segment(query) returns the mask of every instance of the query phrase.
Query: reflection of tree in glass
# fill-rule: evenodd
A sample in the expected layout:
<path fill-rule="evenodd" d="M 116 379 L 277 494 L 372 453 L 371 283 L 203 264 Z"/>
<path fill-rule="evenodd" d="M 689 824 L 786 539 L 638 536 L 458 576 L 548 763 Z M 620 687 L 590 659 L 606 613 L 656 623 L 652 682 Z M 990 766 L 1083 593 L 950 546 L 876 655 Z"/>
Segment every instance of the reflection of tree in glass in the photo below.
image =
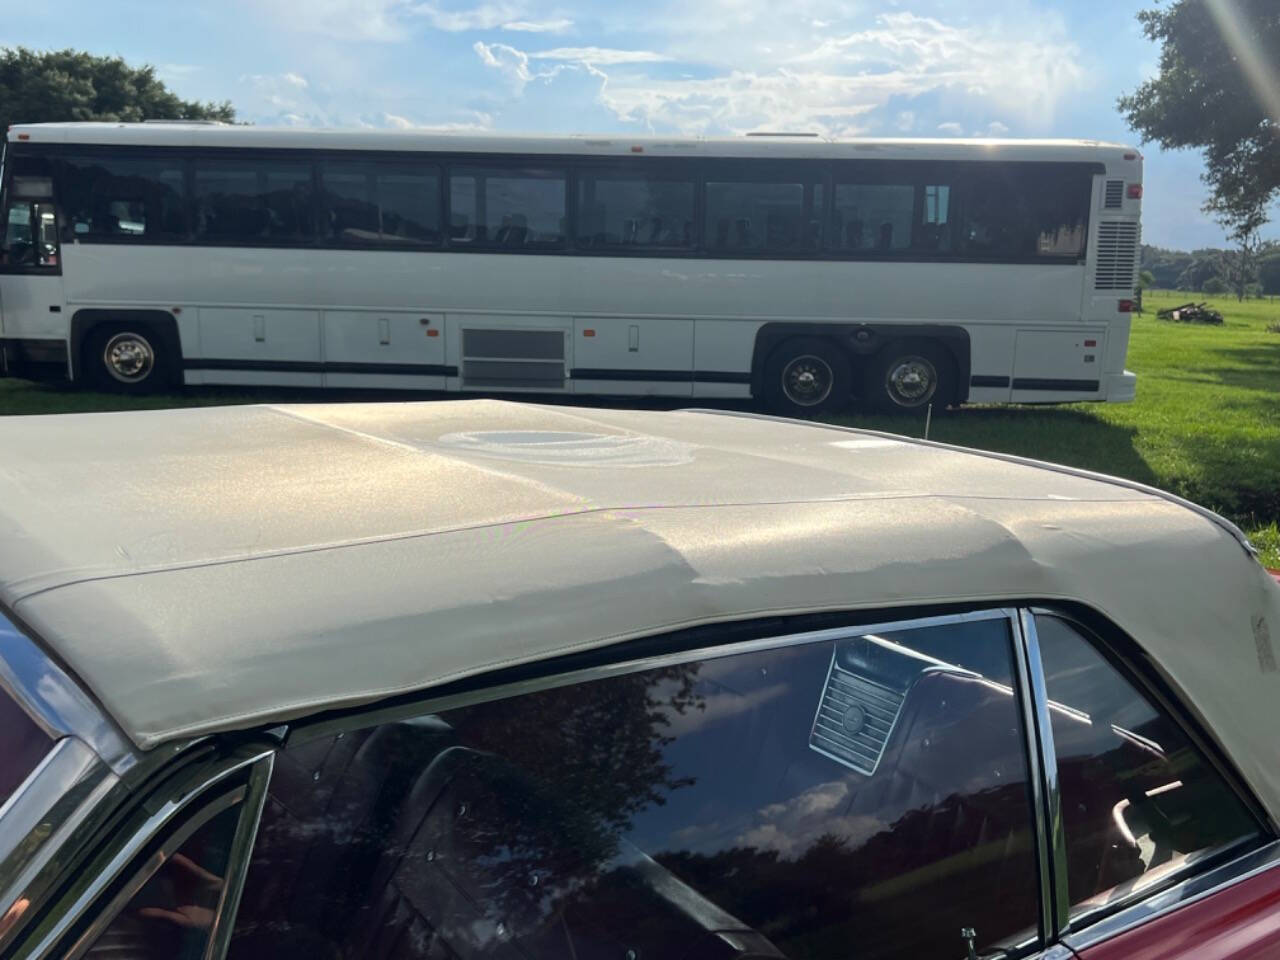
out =
<path fill-rule="evenodd" d="M 706 709 L 702 697 L 693 690 L 698 666 L 691 664 L 543 691 L 500 702 L 456 709 L 444 715 L 465 745 L 507 757 L 533 779 L 554 786 L 584 812 L 617 831 L 628 830 L 633 816 L 651 805 L 665 805 L 667 793 L 693 783 L 693 779 L 676 777 L 664 757 L 664 749 L 674 738 L 665 732 L 671 713 L 683 714 L 690 709 Z"/>
<path fill-rule="evenodd" d="M 449 859 L 464 886 L 472 887 L 518 931 L 543 926 L 551 916 L 559 914 L 619 851 L 621 838 L 635 815 L 650 806 L 665 804 L 667 794 L 694 781 L 676 776 L 663 751 L 674 738 L 665 732 L 672 714 L 703 708 L 702 698 L 693 691 L 697 665 L 688 665 L 529 694 L 512 700 L 460 708 L 444 715 L 466 747 L 486 753 L 469 753 L 465 768 L 452 779 L 450 793 L 467 798 L 465 813 L 457 816 L 461 802 L 449 803 L 456 820 L 440 829 L 459 847 Z"/>

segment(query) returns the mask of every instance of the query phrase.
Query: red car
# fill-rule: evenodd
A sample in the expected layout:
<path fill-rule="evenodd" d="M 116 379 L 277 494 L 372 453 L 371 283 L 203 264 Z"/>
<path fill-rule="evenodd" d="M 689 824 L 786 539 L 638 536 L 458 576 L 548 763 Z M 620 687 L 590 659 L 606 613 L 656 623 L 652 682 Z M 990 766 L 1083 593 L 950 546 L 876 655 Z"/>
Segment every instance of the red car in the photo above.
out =
<path fill-rule="evenodd" d="M 1280 590 L 1237 529 L 1206 511 L 1132 482 L 879 434 L 724 413 L 608 411 L 471 401 L 458 403 L 256 407 L 16 418 L 0 424 L 0 951 L 9 957 L 456 958 L 850 958 L 885 960 L 999 958 L 1259 958 L 1280 956 Z"/>

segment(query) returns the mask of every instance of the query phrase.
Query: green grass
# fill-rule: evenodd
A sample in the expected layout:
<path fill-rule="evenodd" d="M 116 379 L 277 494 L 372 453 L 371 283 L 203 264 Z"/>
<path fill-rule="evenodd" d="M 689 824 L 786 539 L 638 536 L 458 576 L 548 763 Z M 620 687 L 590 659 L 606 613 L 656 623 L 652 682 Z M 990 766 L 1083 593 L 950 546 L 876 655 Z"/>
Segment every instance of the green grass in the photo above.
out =
<path fill-rule="evenodd" d="M 1011 453 L 1087 468 L 1156 485 L 1219 511 L 1246 528 L 1269 566 L 1280 568 L 1280 337 L 1268 329 L 1280 322 L 1280 302 L 1201 297 L 1223 313 L 1227 322 L 1219 328 L 1157 321 L 1155 311 L 1193 298 L 1185 293 L 1156 292 L 1147 294 L 1145 315 L 1135 316 L 1127 366 L 1138 374 L 1138 397 L 1132 405 L 1085 404 L 1044 407 L 972 407 L 933 418 L 930 439 Z M 0 379 L 0 415 L 324 399 L 324 394 L 299 390 L 192 388 L 181 394 L 151 396 L 139 400 Z M 840 423 L 918 435 L 922 425 L 910 420 L 853 414 L 836 417 Z M 343 393 L 329 395 L 334 399 L 407 398 L 417 394 Z"/>

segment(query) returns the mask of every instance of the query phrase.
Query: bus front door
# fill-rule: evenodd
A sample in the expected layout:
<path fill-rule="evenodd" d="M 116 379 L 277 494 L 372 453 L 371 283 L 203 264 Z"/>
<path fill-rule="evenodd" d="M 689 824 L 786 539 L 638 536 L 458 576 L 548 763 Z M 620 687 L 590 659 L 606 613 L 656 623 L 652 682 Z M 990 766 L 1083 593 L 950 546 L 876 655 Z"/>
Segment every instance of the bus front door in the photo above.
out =
<path fill-rule="evenodd" d="M 56 371 L 68 376 L 67 351 L 67 326 L 57 219 L 49 182 L 46 178 L 15 177 L 11 183 L 3 213 L 3 240 L 0 245 L 0 359 L 6 372 L 15 374 Z"/>

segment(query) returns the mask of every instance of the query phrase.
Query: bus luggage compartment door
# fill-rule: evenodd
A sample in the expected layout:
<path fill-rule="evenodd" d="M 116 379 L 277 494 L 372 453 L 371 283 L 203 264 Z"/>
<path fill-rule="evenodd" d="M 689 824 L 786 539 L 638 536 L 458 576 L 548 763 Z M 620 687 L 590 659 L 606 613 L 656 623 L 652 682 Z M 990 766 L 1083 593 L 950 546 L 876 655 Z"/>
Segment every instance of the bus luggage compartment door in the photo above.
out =
<path fill-rule="evenodd" d="M 1019 330 L 1016 335 L 1011 400 L 1016 403 L 1057 402 L 1096 399 L 1101 388 L 1102 362 L 1105 352 L 1105 332 L 1096 329 L 1064 331 L 1040 330 Z"/>

